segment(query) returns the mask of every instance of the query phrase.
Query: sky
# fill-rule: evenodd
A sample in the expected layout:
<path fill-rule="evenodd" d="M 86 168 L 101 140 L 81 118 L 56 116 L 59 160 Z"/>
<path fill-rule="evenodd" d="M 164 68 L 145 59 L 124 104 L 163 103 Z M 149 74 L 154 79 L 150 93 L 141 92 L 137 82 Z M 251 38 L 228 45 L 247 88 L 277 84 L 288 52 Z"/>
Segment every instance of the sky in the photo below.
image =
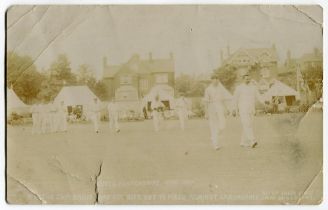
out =
<path fill-rule="evenodd" d="M 88 64 L 98 79 L 102 77 L 102 60 L 105 55 L 109 64 L 118 64 L 126 62 L 135 52 L 146 60 L 151 52 L 154 59 L 159 58 L 169 58 L 169 54 L 173 53 L 175 61 L 175 70 L 177 74 L 183 73 L 194 74 L 207 74 L 220 65 L 220 50 L 227 56 L 227 45 L 232 53 L 240 48 L 246 48 L 271 47 L 274 43 L 277 50 L 280 64 L 285 61 L 287 50 L 291 50 L 292 57 L 300 57 L 302 54 L 312 52 L 315 47 L 321 49 L 323 45 L 322 28 L 322 8 L 318 6 L 281 6 L 259 5 L 239 6 L 226 5 L 150 6 L 133 5 L 127 6 L 85 6 L 45 6 L 11 6 L 7 12 L 7 49 L 22 55 L 28 55 L 32 57 L 38 69 L 46 70 L 59 54 L 65 53 L 70 60 L 72 69 L 76 70 L 80 64 Z"/>

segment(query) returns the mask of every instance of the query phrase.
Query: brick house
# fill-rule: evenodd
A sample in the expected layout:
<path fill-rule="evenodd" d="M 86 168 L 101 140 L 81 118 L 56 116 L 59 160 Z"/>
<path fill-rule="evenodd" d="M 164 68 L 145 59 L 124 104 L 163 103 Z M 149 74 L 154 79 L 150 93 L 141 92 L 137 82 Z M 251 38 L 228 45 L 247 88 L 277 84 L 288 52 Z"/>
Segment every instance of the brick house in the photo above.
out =
<path fill-rule="evenodd" d="M 221 52 L 221 55 L 222 65 L 226 65 L 228 64 L 236 67 L 237 68 L 243 68 L 248 69 L 255 65 L 259 65 L 262 69 L 261 70 L 261 76 L 265 78 L 269 77 L 273 77 L 277 75 L 278 59 L 277 52 L 275 46 L 273 44 L 271 48 L 241 48 L 237 50 L 237 51 L 230 55 L 230 53 L 228 50 L 228 56 L 225 60 L 223 57 Z M 242 74 L 244 72 L 238 72 L 238 74 Z"/>
<path fill-rule="evenodd" d="M 156 90 L 156 91 L 160 90 L 167 93 L 173 97 L 174 95 L 174 75 L 175 71 L 173 54 L 171 53 L 169 57 L 164 59 L 153 59 L 152 54 L 149 53 L 148 59 L 142 59 L 138 54 L 134 54 L 127 62 L 120 65 L 109 65 L 106 58 L 103 59 L 103 79 L 105 80 L 109 93 L 110 98 L 115 98 L 116 101 L 121 102 L 131 102 L 140 101 Z"/>

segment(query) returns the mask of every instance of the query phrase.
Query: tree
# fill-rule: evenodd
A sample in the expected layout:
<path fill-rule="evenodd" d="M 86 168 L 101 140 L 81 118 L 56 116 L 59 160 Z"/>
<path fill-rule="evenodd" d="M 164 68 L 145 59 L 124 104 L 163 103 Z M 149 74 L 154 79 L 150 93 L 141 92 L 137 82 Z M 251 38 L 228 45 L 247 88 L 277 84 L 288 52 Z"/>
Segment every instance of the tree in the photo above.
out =
<path fill-rule="evenodd" d="M 318 66 L 316 67 L 311 67 L 306 69 L 302 71 L 303 78 L 306 83 L 311 91 L 313 91 L 315 95 L 315 98 L 318 99 L 321 97 L 322 97 L 322 89 L 323 83 L 322 85 L 323 77 L 323 71 L 322 67 Z"/>
<path fill-rule="evenodd" d="M 7 87 L 12 88 L 15 92 L 25 103 L 29 104 L 33 102 L 40 91 L 43 78 L 43 76 L 37 71 L 36 67 L 33 62 L 32 58 L 28 56 L 21 56 L 13 52 L 7 52 L 7 64 L 6 68 L 7 74 Z"/>
<path fill-rule="evenodd" d="M 194 79 L 191 84 L 190 90 L 189 92 L 189 96 L 195 97 L 199 97 L 203 96 L 206 88 L 207 84 L 199 80 L 195 79 Z"/>
<path fill-rule="evenodd" d="M 234 87 L 237 77 L 237 71 L 236 67 L 235 67 L 231 65 L 227 64 L 213 71 L 218 75 L 218 76 L 222 85 L 226 87 L 229 91 L 232 91 Z"/>
<path fill-rule="evenodd" d="M 87 64 L 83 64 L 79 66 L 77 72 L 77 82 L 80 84 L 87 84 L 91 82 L 92 83 L 96 82 L 95 81 L 95 78 L 92 71 L 90 69 L 88 65 Z"/>
<path fill-rule="evenodd" d="M 179 92 L 188 93 L 190 91 L 191 87 L 192 79 L 190 75 L 184 74 L 182 74 L 176 78 L 175 81 L 175 92 Z"/>
<path fill-rule="evenodd" d="M 182 74 L 176 78 L 175 83 L 175 91 L 179 93 L 180 92 L 184 93 L 187 95 L 185 96 L 194 97 L 198 97 L 203 96 L 206 87 L 206 83 L 205 85 L 204 82 L 198 79 L 197 76 L 191 76 L 186 74 Z"/>
<path fill-rule="evenodd" d="M 60 54 L 57 58 L 51 65 L 49 70 L 50 72 L 50 77 L 55 79 L 64 81 L 65 84 L 70 85 L 76 84 L 76 77 L 72 71 L 70 65 L 70 63 L 66 55 L 64 54 Z"/>
<path fill-rule="evenodd" d="M 109 100 L 109 96 L 106 84 L 105 83 L 103 80 L 99 80 L 101 81 L 97 81 L 93 87 L 90 87 L 90 88 L 95 94 L 96 95 L 101 99 L 99 100 Z"/>
<path fill-rule="evenodd" d="M 38 95 L 38 99 L 41 100 L 50 101 L 54 99 L 64 85 L 75 85 L 77 82 L 76 76 L 72 71 L 70 66 L 70 62 L 65 54 L 60 54 L 56 59 L 54 62 L 52 62 L 48 70 L 47 70 L 43 73 L 44 77 L 44 78 L 41 85 L 41 90 Z"/>
<path fill-rule="evenodd" d="M 44 99 L 47 103 L 48 102 L 54 99 L 59 92 L 63 86 L 63 81 L 50 76 L 44 75 L 44 78 L 41 84 L 41 90 L 38 95 L 38 100 L 43 101 Z"/>
<path fill-rule="evenodd" d="M 77 78 L 77 83 L 80 85 L 87 85 L 90 89 L 94 89 L 97 83 L 97 81 L 94 75 L 92 70 L 90 70 L 89 66 L 85 64 L 83 64 L 78 67 L 76 78 Z"/>
<path fill-rule="evenodd" d="M 261 71 L 262 67 L 260 63 L 255 63 L 252 65 L 251 66 L 249 70 L 249 73 L 251 78 L 257 80 L 255 81 L 259 81 L 261 77 Z"/>

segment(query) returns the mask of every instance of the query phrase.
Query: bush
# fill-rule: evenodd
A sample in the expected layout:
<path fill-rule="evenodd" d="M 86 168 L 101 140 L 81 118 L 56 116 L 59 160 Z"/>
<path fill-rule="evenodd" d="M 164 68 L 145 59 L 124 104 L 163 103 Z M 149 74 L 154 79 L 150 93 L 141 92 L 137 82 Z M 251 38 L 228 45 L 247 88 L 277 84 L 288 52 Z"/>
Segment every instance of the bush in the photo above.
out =
<path fill-rule="evenodd" d="M 190 110 L 194 113 L 195 117 L 199 117 L 201 118 L 205 116 L 205 108 L 203 103 L 202 102 L 200 97 L 196 97 L 198 98 L 191 98 L 192 104 L 192 110 Z"/>

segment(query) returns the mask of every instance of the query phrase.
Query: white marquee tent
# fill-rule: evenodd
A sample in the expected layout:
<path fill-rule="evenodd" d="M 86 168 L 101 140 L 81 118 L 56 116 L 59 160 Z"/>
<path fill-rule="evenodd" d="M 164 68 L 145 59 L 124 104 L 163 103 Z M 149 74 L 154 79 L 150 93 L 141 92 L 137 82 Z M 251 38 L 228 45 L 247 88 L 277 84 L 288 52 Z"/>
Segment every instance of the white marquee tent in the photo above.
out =
<path fill-rule="evenodd" d="M 87 106 L 93 102 L 94 98 L 97 98 L 99 102 L 100 102 L 99 98 L 86 86 L 64 86 L 56 97 L 54 101 L 55 104 L 60 104 L 62 100 L 66 106 L 74 106 L 78 105 Z"/>
<path fill-rule="evenodd" d="M 26 111 L 26 108 L 27 110 L 29 106 L 27 105 L 22 101 L 21 100 L 12 89 L 8 89 L 7 87 L 7 109 L 9 113 L 13 112 L 17 112 L 18 113 Z"/>
<path fill-rule="evenodd" d="M 174 103 L 174 89 L 168 85 L 155 85 L 151 90 L 143 99 L 143 103 L 144 105 L 155 100 L 155 97 L 158 95 L 161 101 L 168 101 L 170 104 L 171 107 Z"/>
<path fill-rule="evenodd" d="M 27 105 L 23 102 L 21 100 L 12 89 L 8 89 L 7 87 L 7 103 L 8 107 L 13 108 L 17 108 L 26 107 Z"/>
<path fill-rule="evenodd" d="M 264 92 L 264 96 L 267 100 L 271 100 L 273 96 L 280 96 L 284 97 L 289 96 L 295 96 L 296 100 L 299 100 L 300 98 L 300 93 L 295 90 L 287 85 L 283 83 L 278 80 L 274 80 L 273 84 L 265 94 Z"/>

